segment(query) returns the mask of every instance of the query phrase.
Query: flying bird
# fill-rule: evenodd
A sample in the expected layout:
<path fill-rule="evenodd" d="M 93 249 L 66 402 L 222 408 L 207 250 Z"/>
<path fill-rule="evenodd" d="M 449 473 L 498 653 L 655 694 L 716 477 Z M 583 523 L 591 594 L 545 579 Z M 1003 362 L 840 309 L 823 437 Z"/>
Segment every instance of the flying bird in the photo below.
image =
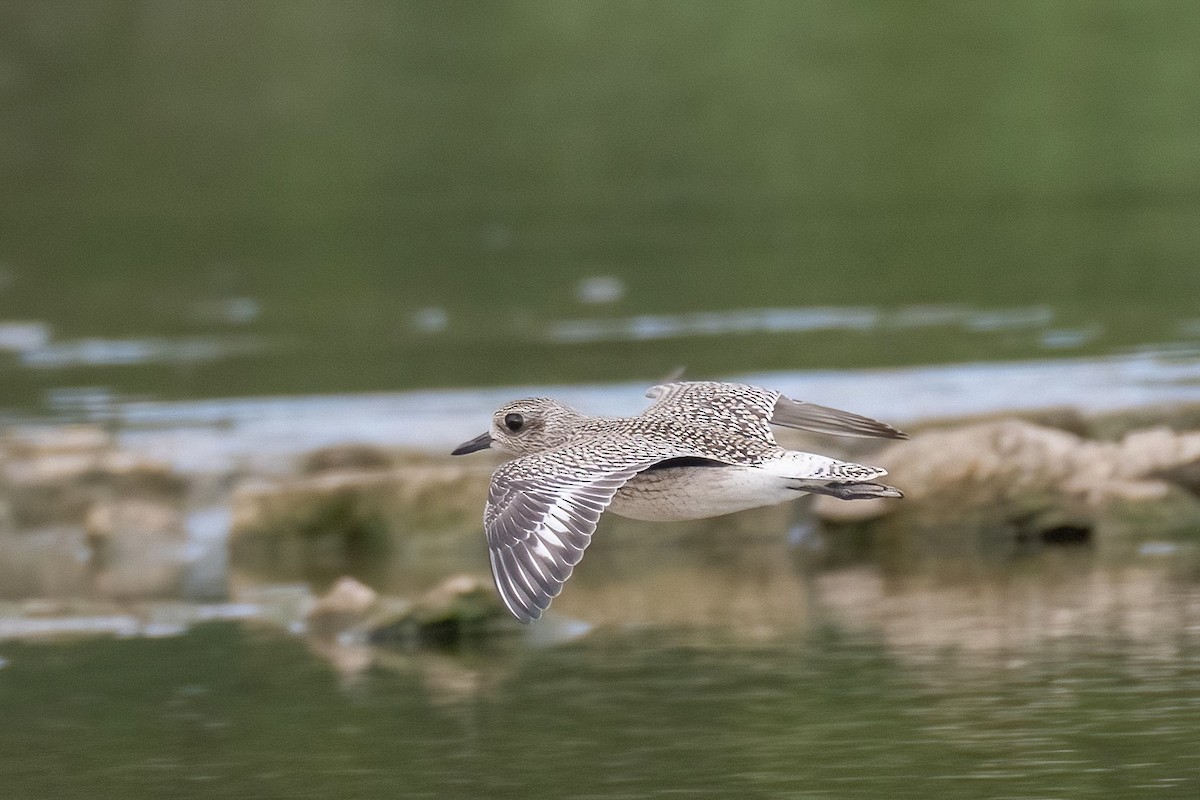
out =
<path fill-rule="evenodd" d="M 826 494 L 843 499 L 899 498 L 902 492 L 878 481 L 887 471 L 811 453 L 783 449 L 775 442 L 772 425 L 841 436 L 905 439 L 907 435 L 882 422 L 848 412 L 791 399 L 776 391 L 738 383 L 687 381 L 653 386 L 646 395 L 654 401 L 640 415 L 629 417 L 589 417 L 551 398 L 528 398 L 509 403 L 495 412 L 489 431 L 457 447 L 454 456 L 494 447 L 514 457 L 492 473 L 484 519 L 492 575 L 505 606 L 522 622 L 536 621 L 559 593 L 590 542 L 602 513 L 608 508 L 618 515 L 641 520 L 668 521 L 706 518 L 790 500 L 802 493 Z"/>

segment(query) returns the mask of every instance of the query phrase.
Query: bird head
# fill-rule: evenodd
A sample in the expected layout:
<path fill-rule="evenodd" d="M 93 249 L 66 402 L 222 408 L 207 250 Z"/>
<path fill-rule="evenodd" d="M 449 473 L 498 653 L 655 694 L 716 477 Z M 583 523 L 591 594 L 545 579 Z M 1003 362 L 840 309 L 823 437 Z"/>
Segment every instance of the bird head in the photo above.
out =
<path fill-rule="evenodd" d="M 579 413 L 554 399 L 538 397 L 518 400 L 503 406 L 494 413 L 489 431 L 464 443 L 453 451 L 452 455 L 461 455 L 488 448 L 493 448 L 512 455 L 523 455 L 546 450 L 569 441 L 573 422 L 579 418 Z"/>

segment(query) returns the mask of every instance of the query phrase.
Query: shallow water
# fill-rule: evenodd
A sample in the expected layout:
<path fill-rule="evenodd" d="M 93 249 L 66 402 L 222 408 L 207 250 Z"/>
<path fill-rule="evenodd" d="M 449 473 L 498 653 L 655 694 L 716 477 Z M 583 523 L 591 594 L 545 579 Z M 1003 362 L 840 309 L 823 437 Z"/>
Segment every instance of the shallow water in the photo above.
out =
<path fill-rule="evenodd" d="M 882 580 L 868 567 L 809 572 L 767 559 L 768 581 L 711 561 L 690 575 L 703 597 L 726 593 L 727 608 L 658 614 L 637 588 L 581 583 L 575 599 L 621 616 L 599 618 L 589 635 L 553 644 L 514 641 L 459 651 L 375 651 L 295 637 L 263 622 L 201 624 L 182 636 L 54 642 L 0 641 L 0 781 L 7 797 L 268 797 L 861 797 L 1030 798 L 1193 797 L 1200 786 L 1200 593 L 1159 559 L 1133 568 L 1100 568 L 1083 558 L 1054 554 L 970 584 Z"/>

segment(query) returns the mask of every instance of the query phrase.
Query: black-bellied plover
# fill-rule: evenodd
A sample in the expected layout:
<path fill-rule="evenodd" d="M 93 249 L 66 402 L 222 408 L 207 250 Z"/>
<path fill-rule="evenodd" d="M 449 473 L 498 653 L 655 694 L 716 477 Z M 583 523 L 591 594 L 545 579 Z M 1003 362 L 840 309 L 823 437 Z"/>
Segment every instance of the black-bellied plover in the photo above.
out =
<path fill-rule="evenodd" d="M 806 491 L 850 499 L 903 496 L 898 489 L 876 482 L 886 470 L 779 447 L 770 428 L 775 425 L 841 436 L 908 438 L 889 425 L 852 413 L 789 399 L 775 391 L 742 384 L 718 382 L 676 382 L 653 387 L 646 394 L 655 401 L 637 417 L 588 417 L 550 398 L 522 398 L 495 411 L 490 430 L 453 450 L 455 456 L 492 447 L 516 456 L 493 472 L 484 517 L 492 574 L 505 605 L 523 623 L 538 619 L 561 590 L 589 543 L 604 509 L 630 518 L 661 521 L 705 518 L 787 501 Z"/>

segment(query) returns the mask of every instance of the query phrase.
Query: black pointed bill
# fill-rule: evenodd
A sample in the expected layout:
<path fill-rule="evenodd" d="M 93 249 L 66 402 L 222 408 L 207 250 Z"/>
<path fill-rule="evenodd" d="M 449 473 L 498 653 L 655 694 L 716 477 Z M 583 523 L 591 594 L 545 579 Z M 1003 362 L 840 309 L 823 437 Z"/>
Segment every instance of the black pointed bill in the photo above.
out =
<path fill-rule="evenodd" d="M 451 455 L 463 455 L 489 448 L 493 442 L 490 433 L 484 433 L 462 444 L 452 451 Z"/>

